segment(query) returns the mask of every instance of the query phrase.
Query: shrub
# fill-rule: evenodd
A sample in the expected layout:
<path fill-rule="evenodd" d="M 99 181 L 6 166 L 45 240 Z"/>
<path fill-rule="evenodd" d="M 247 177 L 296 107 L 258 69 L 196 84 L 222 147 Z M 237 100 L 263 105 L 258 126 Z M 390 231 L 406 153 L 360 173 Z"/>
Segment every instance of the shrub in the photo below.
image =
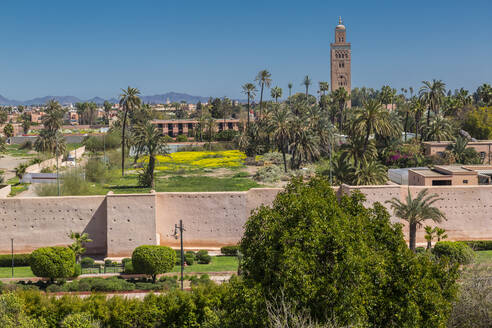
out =
<path fill-rule="evenodd" d="M 447 257 L 452 261 L 461 264 L 468 264 L 472 262 L 475 255 L 473 251 L 466 243 L 462 242 L 441 241 L 436 243 L 433 249 L 433 253 L 438 257 Z"/>
<path fill-rule="evenodd" d="M 215 139 L 218 141 L 231 141 L 239 134 L 238 131 L 232 130 L 224 130 L 216 134 Z"/>
<path fill-rule="evenodd" d="M 121 138 L 116 134 L 110 133 L 112 134 L 107 134 L 103 137 L 104 136 L 89 136 L 84 139 L 83 143 L 85 146 L 87 151 L 95 152 L 99 151 L 115 149 L 121 146 Z"/>
<path fill-rule="evenodd" d="M 30 254 L 14 254 L 14 266 L 17 267 L 25 266 L 29 266 L 30 264 L 29 265 Z M 0 267 L 11 267 L 12 265 L 12 256 L 10 255 L 0 255 Z"/>
<path fill-rule="evenodd" d="M 193 265 L 195 260 L 195 256 L 196 255 L 187 253 L 186 255 L 185 253 L 185 259 L 184 259 L 186 264 L 189 265 Z"/>
<path fill-rule="evenodd" d="M 221 248 L 221 252 L 223 255 L 230 256 L 238 256 L 239 246 L 225 246 Z"/>
<path fill-rule="evenodd" d="M 492 240 L 479 240 L 475 241 L 464 241 L 464 243 L 465 243 L 474 250 L 477 251 L 492 250 Z"/>
<path fill-rule="evenodd" d="M 25 150 L 24 149 L 28 150 L 32 150 L 33 148 L 33 143 L 30 141 L 28 140 L 26 141 L 21 144 L 20 143 L 19 149 Z"/>
<path fill-rule="evenodd" d="M 196 259 L 199 264 L 209 264 L 211 261 L 211 256 L 209 255 L 207 250 L 201 250 L 196 253 Z"/>
<path fill-rule="evenodd" d="M 416 247 L 416 253 L 423 253 L 427 250 L 426 249 L 425 247 Z"/>
<path fill-rule="evenodd" d="M 108 171 L 106 165 L 98 158 L 90 158 L 87 163 L 85 167 L 85 173 L 87 180 L 91 181 L 92 182 L 101 183 L 106 181 L 108 176 Z"/>
<path fill-rule="evenodd" d="M 134 270 L 133 265 L 131 260 L 129 261 L 124 262 L 124 273 L 129 274 L 133 274 L 134 272 Z"/>
<path fill-rule="evenodd" d="M 67 315 L 63 320 L 60 325 L 61 328 L 97 328 L 101 327 L 101 325 L 99 321 L 93 319 L 91 315 L 90 314 L 85 312 L 80 312 L 82 313 L 75 313 Z"/>
<path fill-rule="evenodd" d="M 83 268 L 92 267 L 93 267 L 95 263 L 94 259 L 93 259 L 89 257 L 86 257 L 82 258 L 80 263 Z"/>
<path fill-rule="evenodd" d="M 109 259 L 106 259 L 104 262 L 105 267 L 112 267 L 113 265 L 113 261 Z"/>
<path fill-rule="evenodd" d="M 155 284 L 157 274 L 168 272 L 174 267 L 175 259 L 175 251 L 169 247 L 153 245 L 138 246 L 133 252 L 132 259 L 133 267 L 136 273 L 140 273 L 150 275 Z"/>
<path fill-rule="evenodd" d="M 282 169 L 279 166 L 275 165 L 270 165 L 261 168 L 255 173 L 254 178 L 255 180 L 263 182 L 267 182 L 271 183 L 274 182 L 279 181 L 283 173 Z"/>
<path fill-rule="evenodd" d="M 32 272 L 37 276 L 40 277 L 50 278 L 52 280 L 59 278 L 67 278 L 72 277 L 75 271 L 75 254 L 70 248 L 56 246 L 54 247 L 48 247 L 40 248 L 32 252 L 30 259 L 30 264 Z"/>
<path fill-rule="evenodd" d="M 186 135 L 182 134 L 180 136 L 179 134 L 176 138 L 176 142 L 186 142 L 188 141 L 188 137 Z"/>
<path fill-rule="evenodd" d="M 81 264 L 77 263 L 76 263 L 74 267 L 74 272 L 73 276 L 74 278 L 80 276 L 82 273 L 82 268 Z"/>
<path fill-rule="evenodd" d="M 121 262 L 124 266 L 126 263 L 131 263 L 131 258 L 123 258 L 121 261 Z"/>

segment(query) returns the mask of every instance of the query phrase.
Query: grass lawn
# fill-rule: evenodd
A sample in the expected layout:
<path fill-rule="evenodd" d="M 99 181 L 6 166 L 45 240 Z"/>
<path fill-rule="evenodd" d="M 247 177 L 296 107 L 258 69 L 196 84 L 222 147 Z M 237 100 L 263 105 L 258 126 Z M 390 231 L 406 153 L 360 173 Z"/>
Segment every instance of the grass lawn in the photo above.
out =
<path fill-rule="evenodd" d="M 492 250 L 488 250 L 486 251 L 478 251 L 476 252 L 477 256 L 476 258 L 476 262 L 480 264 L 485 264 L 488 266 L 492 267 Z"/>
<path fill-rule="evenodd" d="M 11 191 L 9 195 L 11 197 L 15 196 L 20 193 L 28 189 L 29 188 L 29 184 L 23 184 L 19 183 L 19 181 L 18 177 L 15 177 L 8 180 L 7 183 L 11 185 Z"/>
<path fill-rule="evenodd" d="M 31 267 L 15 267 L 14 270 L 14 277 L 19 278 L 23 278 L 34 277 L 34 276 L 30 268 Z M 11 278 L 12 276 L 12 269 L 9 267 L 0 267 L 0 278 Z"/>
<path fill-rule="evenodd" d="M 29 152 L 32 150 L 28 149 L 20 149 L 20 146 L 22 145 L 17 144 L 13 144 L 11 145 L 7 145 L 5 154 L 15 157 L 33 157 L 37 155 L 38 154 L 34 153 L 29 154 Z"/>
<path fill-rule="evenodd" d="M 194 264 L 190 266 L 185 266 L 184 272 L 188 273 L 193 272 L 214 272 L 233 271 L 237 271 L 238 267 L 238 261 L 237 257 L 227 256 L 212 256 L 212 261 L 208 264 Z M 171 272 L 180 272 L 180 266 L 175 266 Z"/>

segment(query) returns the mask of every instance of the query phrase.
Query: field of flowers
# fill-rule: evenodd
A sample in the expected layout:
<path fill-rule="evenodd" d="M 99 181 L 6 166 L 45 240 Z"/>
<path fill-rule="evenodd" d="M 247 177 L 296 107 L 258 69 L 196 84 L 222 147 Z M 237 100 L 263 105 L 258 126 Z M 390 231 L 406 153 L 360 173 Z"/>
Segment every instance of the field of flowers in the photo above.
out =
<path fill-rule="evenodd" d="M 246 155 L 238 150 L 229 150 L 227 151 L 203 151 L 181 152 L 177 152 L 164 156 L 160 155 L 156 157 L 156 170 L 162 171 L 187 170 L 204 169 L 227 168 L 235 168 L 242 167 L 245 159 Z M 148 157 L 144 157 L 140 161 L 147 163 L 148 161 Z"/>

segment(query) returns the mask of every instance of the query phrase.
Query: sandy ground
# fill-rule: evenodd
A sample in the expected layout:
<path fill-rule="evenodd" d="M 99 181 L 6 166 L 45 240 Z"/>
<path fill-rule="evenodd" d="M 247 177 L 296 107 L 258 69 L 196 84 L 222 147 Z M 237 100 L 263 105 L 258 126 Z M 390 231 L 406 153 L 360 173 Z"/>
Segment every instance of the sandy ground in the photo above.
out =
<path fill-rule="evenodd" d="M 18 165 L 22 163 L 27 162 L 32 158 L 28 157 L 15 157 L 8 155 L 1 155 L 0 158 L 0 169 L 5 171 L 4 175 L 4 179 L 5 181 L 14 177 L 15 177 L 15 169 Z"/>

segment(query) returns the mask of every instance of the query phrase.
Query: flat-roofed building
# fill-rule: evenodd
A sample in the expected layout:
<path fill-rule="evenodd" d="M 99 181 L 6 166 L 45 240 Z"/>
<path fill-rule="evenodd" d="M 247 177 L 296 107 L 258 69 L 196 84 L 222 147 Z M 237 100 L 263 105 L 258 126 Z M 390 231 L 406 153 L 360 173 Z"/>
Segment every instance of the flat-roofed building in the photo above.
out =
<path fill-rule="evenodd" d="M 482 163 L 487 164 L 492 164 L 492 140 L 483 140 L 479 141 L 469 141 L 466 148 L 471 148 L 475 149 L 482 159 Z M 435 141 L 429 141 L 427 142 L 423 142 L 424 150 L 426 156 L 441 155 L 445 152 L 448 146 L 454 142 L 448 141 L 443 141 L 439 142 Z"/>
<path fill-rule="evenodd" d="M 480 169 L 485 169 L 489 168 L 492 169 L 492 167 L 482 166 L 469 166 L 471 167 L 456 165 L 443 165 L 439 166 L 435 166 L 432 168 L 424 168 L 410 169 L 408 172 L 408 185 L 430 186 L 451 185 L 479 185 L 479 173 Z M 481 180 L 487 184 L 486 179 Z M 489 183 L 490 179 L 488 179 Z"/>

